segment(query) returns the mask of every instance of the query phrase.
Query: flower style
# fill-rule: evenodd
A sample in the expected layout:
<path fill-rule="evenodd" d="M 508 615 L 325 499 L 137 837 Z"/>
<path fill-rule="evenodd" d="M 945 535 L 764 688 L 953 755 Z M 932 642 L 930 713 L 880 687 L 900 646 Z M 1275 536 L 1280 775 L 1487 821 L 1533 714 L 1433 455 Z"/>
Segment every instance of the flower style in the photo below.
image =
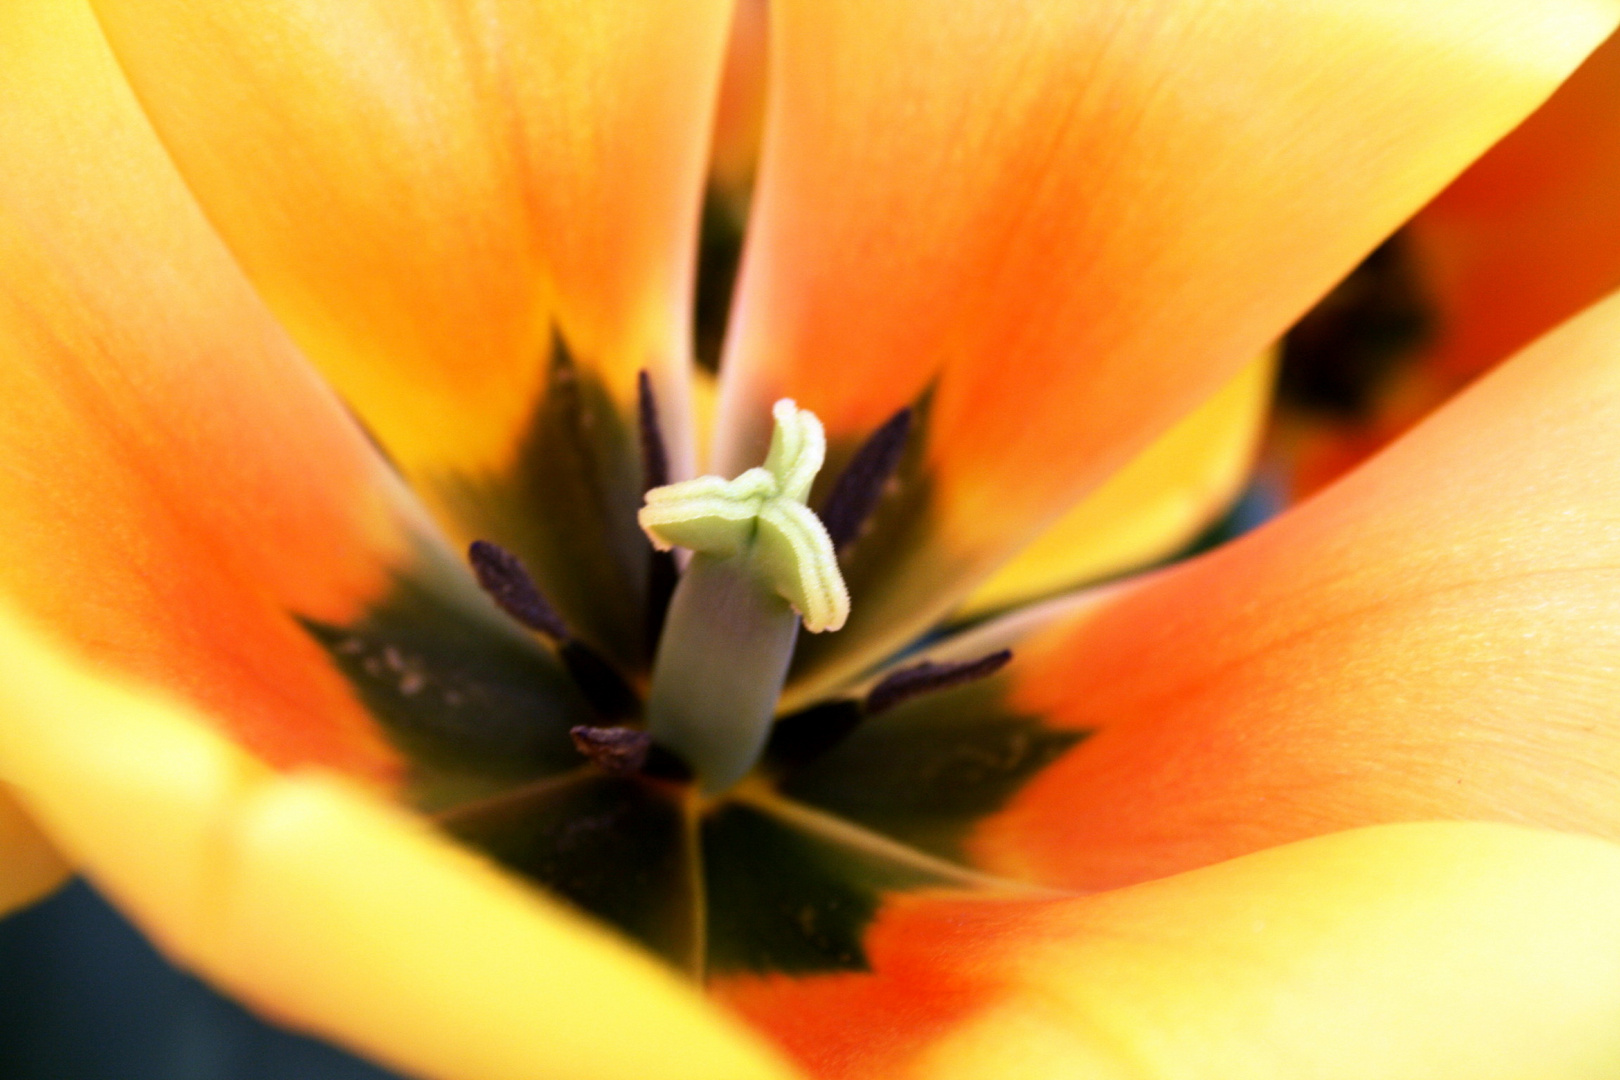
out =
<path fill-rule="evenodd" d="M 0 888 L 17 903 L 82 870 L 178 960 L 264 1011 L 423 1077 L 784 1077 L 1600 1075 L 1620 1060 L 1620 799 L 1614 797 L 1620 533 L 1614 523 L 1620 300 L 1605 301 L 1538 342 L 1377 459 L 1303 507 L 1211 555 L 1099 590 L 1062 591 L 1174 550 L 1229 492 L 1253 438 L 1274 338 L 1357 260 L 1547 96 L 1620 19 L 1610 0 L 1376 2 L 773 0 L 765 139 L 710 447 L 693 421 L 689 316 L 698 215 L 730 5 L 722 0 L 290 0 L 200 6 L 187 0 L 16 0 L 0 11 L 0 99 L 11 163 L 0 177 L 0 638 Z M 709 486 L 801 524 L 890 418 L 910 417 L 892 480 L 836 556 L 850 595 L 844 628 L 800 640 L 763 756 L 745 778 L 704 791 L 673 767 L 647 774 L 575 748 L 637 724 L 656 656 L 697 622 L 665 606 L 675 572 L 635 525 L 644 489 L 706 471 L 733 478 L 766 460 L 773 403 L 788 397 L 822 421 L 828 467 L 814 485 Z M 457 549 L 478 540 L 496 569 L 556 608 L 529 634 L 484 594 Z M 997 614 L 904 651 L 969 612 Z"/>

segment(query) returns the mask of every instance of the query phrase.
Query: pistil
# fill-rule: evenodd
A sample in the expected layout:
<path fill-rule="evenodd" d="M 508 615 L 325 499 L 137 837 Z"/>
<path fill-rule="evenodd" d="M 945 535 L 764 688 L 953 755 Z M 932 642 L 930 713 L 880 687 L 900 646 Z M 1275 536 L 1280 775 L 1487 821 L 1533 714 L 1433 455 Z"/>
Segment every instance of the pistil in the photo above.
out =
<path fill-rule="evenodd" d="M 681 755 L 695 770 L 707 792 L 725 790 L 750 771 L 764 747 L 801 623 L 811 632 L 835 631 L 846 621 L 850 604 L 830 537 L 805 500 L 825 457 L 825 436 L 818 418 L 785 399 L 773 408 L 776 426 L 766 463 L 730 480 L 711 475 L 651 490 L 638 519 L 657 548 L 686 547 L 694 554 L 672 598 L 656 657 L 647 705 L 648 729 L 655 742 Z"/>

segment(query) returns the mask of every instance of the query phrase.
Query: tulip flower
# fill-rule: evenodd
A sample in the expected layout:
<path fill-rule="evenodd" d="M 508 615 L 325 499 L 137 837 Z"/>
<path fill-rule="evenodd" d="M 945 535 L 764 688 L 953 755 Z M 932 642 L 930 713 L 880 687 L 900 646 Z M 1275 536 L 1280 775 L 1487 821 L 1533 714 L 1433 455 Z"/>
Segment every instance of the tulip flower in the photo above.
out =
<path fill-rule="evenodd" d="M 1229 496 L 1252 445 L 1274 339 L 1374 246 L 1547 97 L 1620 20 L 1613 1 L 1264 0 L 772 0 L 769 99 L 711 441 L 692 419 L 690 309 L 700 206 L 731 5 L 722 0 L 343 0 L 14 0 L 0 11 L 0 106 L 9 160 L 0 177 L 0 839 L 6 900 L 36 897 L 70 869 L 87 876 L 175 960 L 267 1015 L 420 1077 L 1596 1076 L 1620 1064 L 1620 799 L 1617 795 L 1620 299 L 1559 327 L 1331 491 L 1208 556 L 1094 589 L 1073 588 L 1174 549 Z"/>

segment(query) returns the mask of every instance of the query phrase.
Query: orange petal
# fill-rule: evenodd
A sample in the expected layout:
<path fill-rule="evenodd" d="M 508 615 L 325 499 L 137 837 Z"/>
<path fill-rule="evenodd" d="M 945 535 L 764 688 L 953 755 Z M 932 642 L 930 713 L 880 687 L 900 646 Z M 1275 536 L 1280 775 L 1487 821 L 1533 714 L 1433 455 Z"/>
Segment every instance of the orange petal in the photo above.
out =
<path fill-rule="evenodd" d="M 240 738 L 274 761 L 314 760 L 375 775 L 391 770 L 396 757 L 380 743 L 349 690 L 290 612 L 342 622 L 385 583 L 389 562 L 404 551 L 401 494 L 339 405 L 279 330 L 210 230 L 143 118 L 86 6 L 49 0 L 19 0 L 0 9 L 0 99 L 8 166 L 0 176 L 0 486 L 0 592 L 101 661 L 173 689 L 211 710 Z"/>
<path fill-rule="evenodd" d="M 1620 936 L 1610 915 L 1620 898 L 1620 849 L 1603 841 L 1482 824 L 1425 824 L 1374 828 L 1306 841 L 1158 882 L 1085 899 L 996 902 L 908 896 L 885 909 L 869 939 L 873 973 L 733 981 L 720 994 L 777 1037 L 818 1076 L 831 1080 L 982 1080 L 986 1078 L 1336 1078 L 1399 1077 L 1544 1080 L 1611 1075 L 1620 1065 Z"/>
<path fill-rule="evenodd" d="M 0 783 L 0 916 L 38 900 L 66 880 L 71 871 L 51 843 L 17 804 L 8 787 Z"/>
<path fill-rule="evenodd" d="M 411 475 L 478 471 L 506 464 L 537 405 L 554 324 L 622 405 L 632 401 L 637 369 L 655 372 L 676 449 L 684 454 L 685 371 L 697 214 L 730 4 L 722 0 L 656 6 L 624 0 L 373 0 L 335 5 L 316 0 L 201 6 L 182 0 L 95 0 L 95 9 L 140 99 L 203 207 L 285 325 Z"/>
<path fill-rule="evenodd" d="M 921 534 L 878 573 L 818 676 L 823 684 L 858 668 L 956 605 L 969 587 L 1236 373 L 1353 263 L 1544 97 L 1615 24 L 1616 7 L 1605 0 L 1526 5 L 1515 0 L 1235 5 L 1215 0 L 980 2 L 951 5 L 845 0 L 783 0 L 772 5 L 772 95 L 756 210 L 726 365 L 717 462 L 728 476 L 760 459 L 768 434 L 769 401 L 787 394 L 818 414 L 845 447 L 932 386 Z"/>
<path fill-rule="evenodd" d="M 1380 822 L 1433 818 L 1515 820 L 1620 838 L 1620 722 L 1620 529 L 1615 525 L 1620 499 L 1620 300 L 1617 295 L 1540 341 L 1337 486 L 1236 543 L 1104 598 L 1024 641 L 1006 674 L 1010 708 L 1096 733 L 1035 779 L 969 843 L 982 868 L 1088 889 L 1137 881 L 1327 831 Z"/>
<path fill-rule="evenodd" d="M 963 608 L 966 615 L 1004 608 L 1134 569 L 1168 557 L 1186 547 L 1232 503 L 1246 482 L 1271 399 L 1276 356 L 1273 349 L 1241 370 L 1232 380 L 1072 509 L 974 591 Z"/>
<path fill-rule="evenodd" d="M 1408 233 L 1437 313 L 1437 339 L 1429 363 L 1454 382 L 1473 377 L 1620 285 L 1620 124 L 1620 37 L 1601 46 L 1547 103 L 1446 189 L 1408 225 Z"/>
<path fill-rule="evenodd" d="M 510 1080 L 538 1077 L 782 1080 L 789 1074 L 757 1042 L 642 953 L 515 882 L 407 816 L 322 773 L 276 774 L 213 731 L 197 715 L 154 697 L 114 687 L 69 664 L 8 615 L 0 612 L 0 647 L 15 664 L 0 674 L 0 772 L 76 862 L 174 958 L 284 1023 L 328 1037 L 427 1080 Z M 608 1026 L 657 1038 L 610 1038 Z"/>

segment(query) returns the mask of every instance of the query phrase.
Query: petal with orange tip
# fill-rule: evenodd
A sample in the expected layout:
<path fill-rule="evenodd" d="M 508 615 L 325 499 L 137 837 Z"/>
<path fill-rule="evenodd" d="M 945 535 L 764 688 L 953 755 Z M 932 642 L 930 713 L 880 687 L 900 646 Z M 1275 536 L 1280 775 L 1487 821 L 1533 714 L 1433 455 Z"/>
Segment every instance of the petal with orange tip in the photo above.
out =
<path fill-rule="evenodd" d="M 962 614 L 969 616 L 1018 604 L 1135 569 L 1167 557 L 1189 544 L 1231 504 L 1247 480 L 1271 397 L 1276 355 L 1270 351 L 1244 368 L 1226 386 L 1160 438 L 996 572 L 969 597 Z"/>
<path fill-rule="evenodd" d="M 0 644 L 24 667 L 8 666 L 0 684 L 0 773 L 66 852 L 175 959 L 278 1020 L 343 1043 L 400 1069 L 437 1080 L 501 1080 L 556 1075 L 604 1080 L 642 1077 L 785 1078 L 791 1073 L 743 1031 L 637 950 L 511 880 L 401 812 L 324 773 L 277 774 L 216 733 L 195 714 L 161 699 L 116 687 L 72 664 L 8 615 L 0 618 Z"/>
<path fill-rule="evenodd" d="M 408 552 L 407 501 L 340 407 L 261 305 L 205 221 L 147 125 L 85 5 L 22 0 L 0 10 L 0 110 L 7 118 L 3 140 L 11 164 L 0 176 L 0 502 L 0 593 L 110 666 L 169 687 L 223 717 L 233 733 L 273 761 L 313 760 L 379 777 L 393 774 L 398 758 L 377 736 L 344 682 L 288 611 L 342 622 L 387 584 L 390 565 Z"/>
<path fill-rule="evenodd" d="M 985 902 L 938 896 L 907 896 L 884 911 L 869 938 L 872 972 L 797 979 L 739 979 L 718 985 L 719 995 L 776 1037 L 817 1076 L 829 1080 L 981 1080 L 985 1078 L 1312 1078 L 1346 1080 L 1377 1076 L 1503 1080 L 1604 1076 L 1620 1067 L 1620 935 L 1610 914 L 1620 899 L 1620 848 L 1600 840 L 1477 823 L 1387 825 L 1316 838 L 1145 885 L 1085 898 Z"/>
<path fill-rule="evenodd" d="M 280 318 L 412 477 L 489 470 L 508 464 L 541 392 L 554 326 L 622 406 L 632 402 L 637 370 L 651 368 L 678 418 L 697 210 L 730 5 L 717 0 L 667 6 L 605 0 L 378 0 L 338 5 L 302 0 L 205 7 L 177 0 L 94 0 L 93 6 L 134 89 L 199 201 Z"/>
<path fill-rule="evenodd" d="M 1431 376 L 1451 386 L 1479 374 L 1620 284 L 1620 160 L 1620 37 L 1602 45 L 1540 109 L 1459 177 L 1410 223 L 1406 231 L 1436 310 L 1433 352 L 1419 362 L 1433 367 Z"/>
<path fill-rule="evenodd" d="M 730 5 L 724 0 L 653 6 L 633 0 L 368 0 L 335 5 L 317 0 L 202 6 L 180 0 L 95 0 L 94 8 L 142 104 L 200 204 L 284 326 L 352 406 L 460 542 L 489 538 L 520 554 L 577 633 L 632 667 L 645 661 L 647 548 L 633 522 L 643 485 L 634 423 L 638 370 L 650 371 L 676 476 L 689 470 L 690 305 L 700 197 Z"/>
<path fill-rule="evenodd" d="M 984 870 L 1073 887 L 1103 888 L 1153 877 L 1333 830 L 1390 821 L 1452 817 L 1523 822 L 1620 838 L 1620 730 L 1614 705 L 1620 698 L 1620 484 L 1614 467 L 1620 448 L 1620 296 L 1615 296 L 1540 340 L 1357 471 L 1302 506 L 1212 554 L 1118 589 L 1022 637 L 998 698 L 1002 708 L 1091 736 L 1031 781 L 962 843 Z"/>
<path fill-rule="evenodd" d="M 768 403 L 787 394 L 819 414 L 844 454 L 902 405 L 929 401 L 909 527 L 873 535 L 851 555 L 852 623 L 839 637 L 813 643 L 800 678 L 823 687 L 853 675 L 959 604 L 971 587 L 1230 378 L 1373 245 L 1543 99 L 1613 26 L 1619 10 L 1604 0 L 1526 6 L 1513 0 L 1458 0 L 1416 7 L 1393 0 L 1278 5 L 1182 0 L 978 2 L 950 6 L 823 0 L 772 3 L 771 98 L 753 222 L 727 358 L 716 463 L 727 476 L 758 460 L 768 433 Z"/>
<path fill-rule="evenodd" d="M 1010 646 L 1013 661 L 981 681 L 921 697 L 863 721 L 844 741 L 782 781 L 784 794 L 934 854 L 1004 877 L 1087 890 L 1130 884 L 1320 833 L 1390 821 L 1455 817 L 1526 822 L 1620 838 L 1620 801 L 1614 796 L 1620 741 L 1613 705 L 1620 695 L 1619 491 L 1612 462 L 1620 455 L 1620 295 L 1538 342 L 1338 486 L 1225 548 L 1152 575 L 1024 610 L 940 643 L 927 658 L 964 661 Z"/>
<path fill-rule="evenodd" d="M 110 669 L 166 688 L 205 709 L 254 752 L 276 765 L 315 762 L 391 784 L 403 777 L 406 757 L 438 757 L 465 773 L 468 761 L 448 762 L 444 737 L 423 742 L 421 717 L 402 714 L 450 692 L 426 666 L 434 653 L 460 676 L 518 678 L 528 698 L 503 697 L 532 724 L 563 677 L 551 654 L 517 633 L 433 539 L 421 513 L 256 297 L 210 229 L 144 120 L 86 6 L 22 0 L 0 11 L 0 106 L 14 163 L 0 179 L 0 381 L 0 595 Z M 510 740 L 473 755 L 515 765 Z M 550 741 L 567 754 L 566 717 Z"/>
<path fill-rule="evenodd" d="M 64 881 L 72 872 L 55 848 L 20 807 L 6 786 L 0 784 L 0 916 L 42 898 Z"/>
<path fill-rule="evenodd" d="M 1353 415 L 1327 415 L 1308 407 L 1283 418 L 1271 436 L 1268 454 L 1276 458 L 1295 498 L 1314 492 L 1390 442 L 1467 383 L 1561 321 L 1620 286 L 1620 158 L 1620 38 L 1613 37 L 1598 48 L 1543 106 L 1460 176 L 1402 228 L 1398 241 L 1346 282 L 1349 306 L 1318 309 L 1327 328 L 1354 312 L 1358 292 L 1377 314 L 1359 313 L 1374 335 L 1362 377 L 1366 381 Z M 1402 319 L 1414 319 L 1419 334 L 1391 349 L 1388 334 Z"/>

